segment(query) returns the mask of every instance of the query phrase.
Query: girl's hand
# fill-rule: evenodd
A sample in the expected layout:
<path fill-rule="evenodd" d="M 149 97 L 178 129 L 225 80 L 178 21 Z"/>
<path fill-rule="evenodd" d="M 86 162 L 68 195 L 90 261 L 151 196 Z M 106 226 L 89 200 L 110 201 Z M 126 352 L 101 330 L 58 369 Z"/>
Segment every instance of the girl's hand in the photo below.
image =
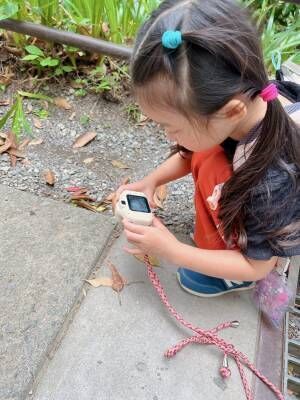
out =
<path fill-rule="evenodd" d="M 130 254 L 138 255 L 147 254 L 163 258 L 173 263 L 175 259 L 175 250 L 177 250 L 181 243 L 176 238 L 162 223 L 157 217 L 154 217 L 153 224 L 152 226 L 143 226 L 132 223 L 125 219 L 123 220 L 124 228 L 124 232 L 129 243 L 133 244 L 135 248 L 124 247 L 124 250 Z"/>
<path fill-rule="evenodd" d="M 121 193 L 125 190 L 130 190 L 134 191 L 143 192 L 146 196 L 148 200 L 150 207 L 153 208 L 157 207 L 157 206 L 154 202 L 153 198 L 156 187 L 156 184 L 150 179 L 146 177 L 143 179 L 129 184 L 123 185 L 122 185 L 117 189 L 116 194 L 115 202 L 117 202 L 119 198 Z"/>

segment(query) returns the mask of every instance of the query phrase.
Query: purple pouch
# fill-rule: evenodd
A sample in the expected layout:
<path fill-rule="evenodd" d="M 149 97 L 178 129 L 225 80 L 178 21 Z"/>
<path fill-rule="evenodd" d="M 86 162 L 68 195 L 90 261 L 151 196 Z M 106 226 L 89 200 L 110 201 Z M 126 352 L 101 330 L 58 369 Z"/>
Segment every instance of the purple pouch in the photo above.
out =
<path fill-rule="evenodd" d="M 257 282 L 252 294 L 254 302 L 272 324 L 276 327 L 280 327 L 283 318 L 288 309 L 291 297 L 291 292 L 288 287 L 287 284 L 286 272 L 288 268 L 290 260 L 285 259 L 285 266 L 278 266 L 263 279 Z"/>

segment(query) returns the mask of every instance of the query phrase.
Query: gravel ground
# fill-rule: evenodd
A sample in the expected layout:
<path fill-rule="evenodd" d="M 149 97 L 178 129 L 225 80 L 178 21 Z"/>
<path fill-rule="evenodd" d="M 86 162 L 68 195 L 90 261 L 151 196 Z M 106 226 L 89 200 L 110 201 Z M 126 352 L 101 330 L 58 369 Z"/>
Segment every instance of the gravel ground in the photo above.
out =
<path fill-rule="evenodd" d="M 62 109 L 50 104 L 48 119 L 41 119 L 42 129 L 37 129 L 33 123 L 33 111 L 40 108 L 43 102 L 34 100 L 24 99 L 24 109 L 34 109 L 27 115 L 32 127 L 32 133 L 35 139 L 43 138 L 43 143 L 39 145 L 26 147 L 26 157 L 28 161 L 25 165 L 18 161 L 16 167 L 11 167 L 8 154 L 0 154 L 0 182 L 18 189 L 64 201 L 69 201 L 69 195 L 65 188 L 73 185 L 87 187 L 91 196 L 99 200 L 116 189 L 124 177 L 130 176 L 132 182 L 144 176 L 167 157 L 169 150 L 169 145 L 163 134 L 153 122 L 149 122 L 144 126 L 137 126 L 127 118 L 124 105 L 110 103 L 95 95 L 88 95 L 83 98 L 74 97 L 74 89 L 52 86 L 46 94 L 52 97 L 58 96 L 66 99 L 72 106 L 71 110 Z M 188 177 L 169 185 L 169 193 L 164 210 L 158 214 L 164 218 L 165 223 L 176 232 L 187 233 L 192 230 L 193 222 L 193 191 L 192 178 Z M 76 137 L 88 131 L 94 131 L 98 133 L 96 139 L 80 149 L 71 149 Z M 43 178 L 43 172 L 48 169 L 52 170 L 56 176 L 56 184 L 52 187 L 46 184 Z M 131 169 L 122 169 L 115 167 L 111 164 L 111 160 L 118 160 L 127 165 Z M 81 123 L 80 118 L 88 115 L 90 121 L 86 124 Z M 82 161 L 92 156 L 95 160 L 87 165 Z M 0 117 L 7 111 L 8 107 L 0 106 Z M 10 93 L 3 95 L 4 100 L 10 98 Z M 103 213 L 111 214 L 111 209 Z"/>

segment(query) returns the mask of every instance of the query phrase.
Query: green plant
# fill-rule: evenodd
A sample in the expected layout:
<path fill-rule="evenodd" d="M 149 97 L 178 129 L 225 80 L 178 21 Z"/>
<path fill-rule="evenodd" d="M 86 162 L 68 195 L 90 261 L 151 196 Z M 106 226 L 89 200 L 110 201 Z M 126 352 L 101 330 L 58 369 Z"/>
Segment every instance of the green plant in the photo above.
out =
<path fill-rule="evenodd" d="M 74 70 L 74 67 L 67 65 L 62 65 L 60 59 L 51 57 L 52 56 L 46 56 L 42 50 L 38 47 L 34 45 L 29 45 L 24 47 L 28 54 L 22 58 L 23 61 L 27 61 L 36 66 L 39 71 L 43 68 L 50 68 L 54 69 L 54 75 L 61 75 L 65 72 L 70 72 Z"/>
<path fill-rule="evenodd" d="M 292 57 L 293 61 L 297 61 L 297 57 L 299 57 L 300 50 L 300 19 L 296 24 L 296 30 L 294 26 L 287 27 L 284 31 L 276 31 L 276 28 L 274 20 L 274 9 L 263 32 L 262 36 L 264 59 L 267 66 L 271 73 L 274 68 L 272 62 L 272 56 L 276 53 L 280 52 L 282 60 L 282 62 Z"/>
<path fill-rule="evenodd" d="M 40 19 L 41 24 L 49 26 L 58 25 L 62 17 L 62 11 L 60 7 L 60 1 L 58 0 L 30 0 L 30 3 L 33 16 L 37 15 Z"/>
<path fill-rule="evenodd" d="M 30 135 L 31 131 L 30 125 L 27 119 L 26 118 L 23 108 L 22 96 L 18 93 L 16 97 L 15 101 L 8 111 L 7 112 L 0 120 L 0 129 L 2 129 L 10 118 L 12 119 L 11 129 L 12 131 L 16 136 L 17 140 L 19 139 L 20 134 L 24 131 Z"/>
<path fill-rule="evenodd" d="M 251 9 L 258 26 L 262 33 L 261 38 L 265 62 L 270 73 L 274 72 L 274 67 L 272 64 L 272 56 L 279 52 L 281 55 L 282 62 L 290 58 L 295 62 L 299 62 L 300 57 L 299 53 L 300 49 L 300 8 L 296 5 L 283 2 L 285 1 L 261 0 L 242 0 L 243 4 Z"/>
<path fill-rule="evenodd" d="M 40 109 L 33 110 L 32 113 L 37 116 L 41 119 L 46 119 L 49 115 L 49 111 L 43 108 L 38 108 Z"/>
<path fill-rule="evenodd" d="M 26 117 L 23 107 L 23 99 L 24 97 L 36 100 L 45 100 L 53 103 L 53 99 L 40 93 L 32 93 L 19 90 L 16 94 L 14 102 L 10 108 L 6 113 L 0 120 L 0 130 L 5 126 L 9 119 L 13 120 L 12 121 L 11 128 L 12 132 L 16 135 L 17 140 L 22 132 L 26 132 L 27 134 L 31 134 L 31 128 L 29 123 Z M 40 110 L 40 116 L 46 113 L 44 112 L 48 110 Z"/>
<path fill-rule="evenodd" d="M 87 95 L 87 92 L 84 88 L 80 88 L 76 90 L 75 91 L 74 95 L 78 97 L 83 97 Z"/>
<path fill-rule="evenodd" d="M 129 103 L 125 108 L 125 110 L 127 114 L 128 118 L 135 122 L 139 122 L 140 120 L 141 112 L 139 106 L 135 103 Z"/>

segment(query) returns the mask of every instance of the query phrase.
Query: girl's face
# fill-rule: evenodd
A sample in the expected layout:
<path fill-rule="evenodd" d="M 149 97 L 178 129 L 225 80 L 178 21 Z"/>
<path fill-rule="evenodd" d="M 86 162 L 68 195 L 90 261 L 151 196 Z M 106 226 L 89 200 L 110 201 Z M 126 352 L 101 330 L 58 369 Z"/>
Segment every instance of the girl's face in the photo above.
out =
<path fill-rule="evenodd" d="M 167 137 L 170 141 L 175 142 L 189 150 L 195 152 L 205 150 L 223 142 L 226 138 L 230 136 L 235 127 L 231 120 L 224 115 L 218 115 L 218 113 L 214 116 L 204 120 L 196 119 L 198 120 L 193 123 L 183 115 L 175 110 L 161 108 L 161 109 L 151 107 L 143 102 L 139 102 L 143 113 L 156 122 L 164 129 Z"/>

